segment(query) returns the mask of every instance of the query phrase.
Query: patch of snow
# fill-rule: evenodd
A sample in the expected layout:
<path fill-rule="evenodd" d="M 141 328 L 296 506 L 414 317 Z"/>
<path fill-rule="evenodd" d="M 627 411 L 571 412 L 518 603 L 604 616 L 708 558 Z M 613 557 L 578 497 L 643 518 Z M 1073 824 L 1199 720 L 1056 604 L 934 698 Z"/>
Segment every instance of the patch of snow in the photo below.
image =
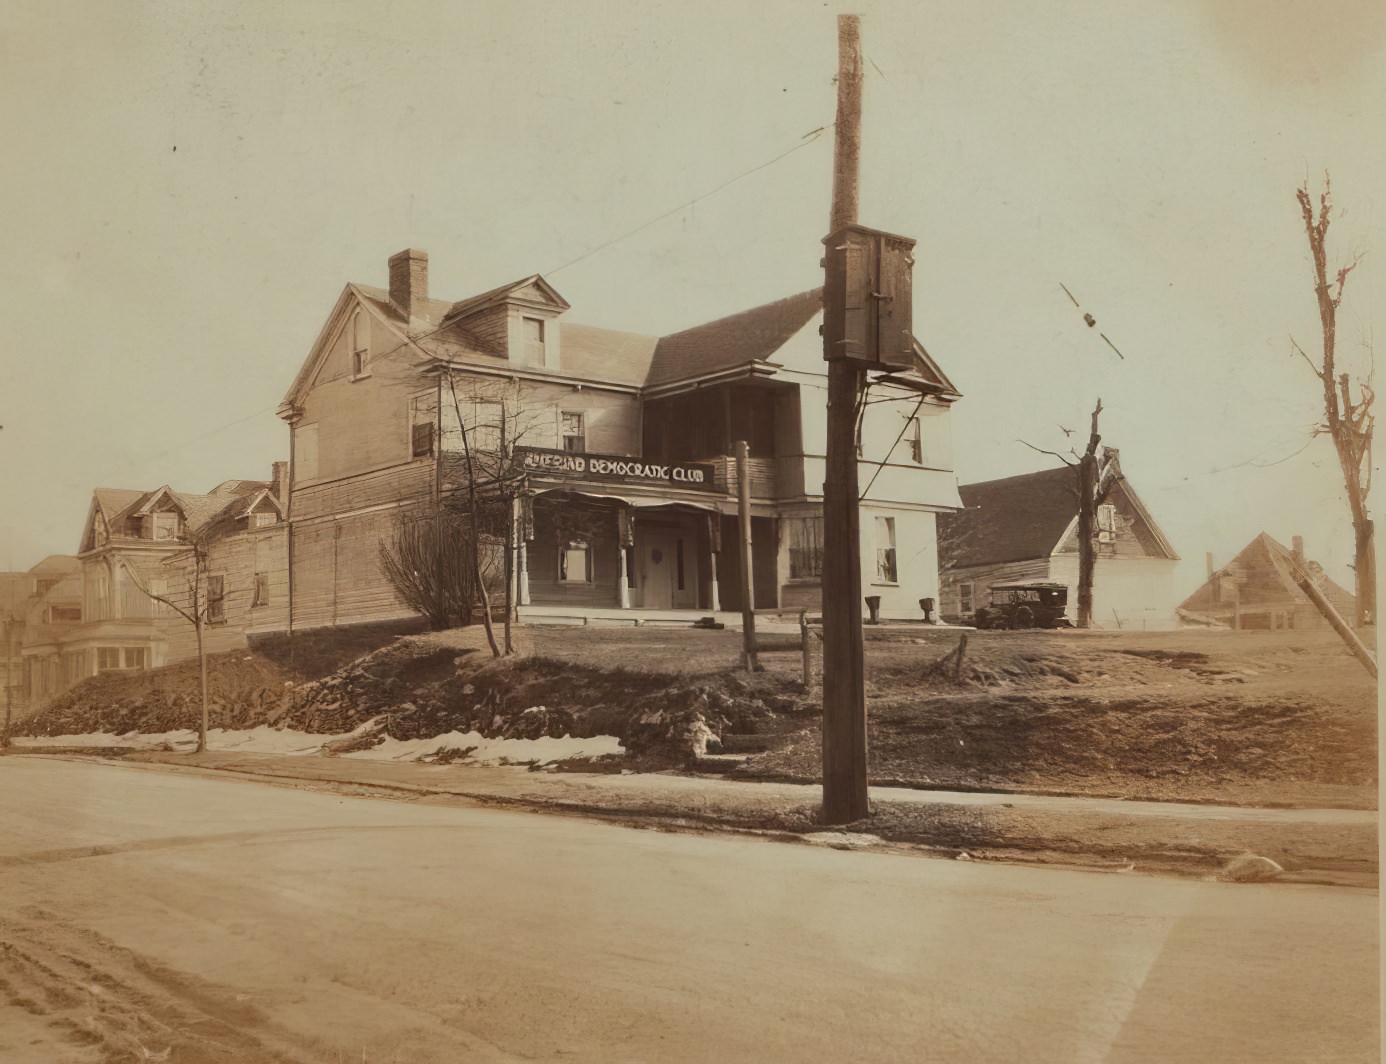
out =
<path fill-rule="evenodd" d="M 544 737 L 533 739 L 487 738 L 474 731 L 464 733 L 455 731 L 426 739 L 398 740 L 389 737 L 373 748 L 351 752 L 340 756 L 354 759 L 396 761 L 416 761 L 446 749 L 465 750 L 472 748 L 466 756 L 458 759 L 459 763 L 484 764 L 548 764 L 572 758 L 592 758 L 625 753 L 615 736 L 599 736 L 582 739 L 565 736 L 560 738 Z"/>
<path fill-rule="evenodd" d="M 400 740 L 387 738 L 377 746 L 340 756 L 364 760 L 405 761 L 429 760 L 441 750 L 470 750 L 466 756 L 455 759 L 458 764 L 537 764 L 542 766 L 573 758 L 588 759 L 625 753 L 614 735 L 586 738 L 488 739 L 475 732 L 453 732 L 426 739 Z M 353 737 L 369 729 L 373 721 L 342 735 L 313 734 L 263 725 L 247 730 L 208 730 L 208 746 L 211 751 L 304 756 L 318 754 L 326 743 Z M 92 733 L 37 737 L 15 737 L 14 745 L 28 748 L 61 747 L 160 749 L 166 746 L 189 752 L 196 747 L 197 733 L 193 729 L 154 733 Z"/>

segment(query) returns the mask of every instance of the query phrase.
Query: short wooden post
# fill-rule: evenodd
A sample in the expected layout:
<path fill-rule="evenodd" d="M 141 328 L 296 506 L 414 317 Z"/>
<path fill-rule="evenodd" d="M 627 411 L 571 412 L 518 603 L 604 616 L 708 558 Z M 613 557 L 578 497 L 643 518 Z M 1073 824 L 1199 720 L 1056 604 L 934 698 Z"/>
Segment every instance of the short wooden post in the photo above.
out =
<path fill-rule="evenodd" d="M 741 568 L 740 582 L 743 628 L 743 665 L 749 671 L 757 671 L 759 667 L 756 646 L 752 569 L 752 529 L 750 495 L 749 447 L 745 440 L 736 442 L 739 531 Z"/>
<path fill-rule="evenodd" d="M 807 609 L 801 609 L 799 613 L 799 620 L 802 648 L 803 684 L 806 691 L 811 687 L 812 672 L 810 634 L 807 619 Z"/>

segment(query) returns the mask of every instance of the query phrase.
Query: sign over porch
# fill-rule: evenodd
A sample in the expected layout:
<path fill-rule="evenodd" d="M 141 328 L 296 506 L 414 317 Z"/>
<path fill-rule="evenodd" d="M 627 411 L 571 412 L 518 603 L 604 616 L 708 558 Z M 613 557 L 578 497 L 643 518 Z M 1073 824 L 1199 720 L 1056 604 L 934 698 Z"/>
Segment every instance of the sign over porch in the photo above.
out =
<path fill-rule="evenodd" d="M 714 466 L 708 464 L 648 462 L 640 458 L 517 446 L 515 453 L 522 469 L 534 473 L 582 480 L 629 484 L 657 485 L 707 491 L 717 491 Z"/>

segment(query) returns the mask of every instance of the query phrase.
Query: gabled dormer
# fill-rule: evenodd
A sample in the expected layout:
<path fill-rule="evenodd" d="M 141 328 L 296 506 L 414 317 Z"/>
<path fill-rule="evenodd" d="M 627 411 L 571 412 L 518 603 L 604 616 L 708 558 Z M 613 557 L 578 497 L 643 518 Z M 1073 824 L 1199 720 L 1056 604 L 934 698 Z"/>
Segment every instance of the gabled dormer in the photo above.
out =
<path fill-rule="evenodd" d="M 281 504 L 269 488 L 262 488 L 250 495 L 235 515 L 237 529 L 252 529 L 269 527 L 280 523 L 284 518 L 284 512 Z"/>
<path fill-rule="evenodd" d="M 180 541 L 186 528 L 187 517 L 183 507 L 170 487 L 166 485 L 150 494 L 146 500 L 129 514 L 123 534 L 130 538 L 150 540 L 161 543 L 175 543 Z"/>
<path fill-rule="evenodd" d="M 554 288 L 538 274 L 454 304 L 444 319 L 444 324 L 461 326 L 514 365 L 554 371 L 561 369 L 560 334 L 557 318 L 571 306 Z"/>

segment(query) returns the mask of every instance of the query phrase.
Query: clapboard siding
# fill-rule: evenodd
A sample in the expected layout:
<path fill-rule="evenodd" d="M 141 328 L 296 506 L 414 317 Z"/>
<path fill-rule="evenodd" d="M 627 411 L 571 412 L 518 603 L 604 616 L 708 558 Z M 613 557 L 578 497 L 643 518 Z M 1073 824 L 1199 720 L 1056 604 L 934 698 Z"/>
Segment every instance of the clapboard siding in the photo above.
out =
<path fill-rule="evenodd" d="M 380 567 L 380 547 L 389 540 L 398 508 L 348 516 L 293 527 L 293 560 L 294 584 L 292 625 L 295 629 L 407 617 L 415 615 L 401 600 Z"/>
<path fill-rule="evenodd" d="M 224 622 L 204 626 L 204 644 L 209 653 L 237 649 L 246 645 L 245 633 L 248 628 L 283 628 L 287 621 L 288 606 L 287 555 L 287 528 L 280 524 L 261 529 L 248 529 L 217 539 L 209 548 L 207 558 L 207 576 L 222 578 L 224 594 Z M 196 632 L 191 623 L 175 615 L 167 631 L 169 663 L 197 655 Z M 192 570 L 190 562 L 180 567 L 170 597 L 185 609 L 191 609 L 191 586 Z M 258 607 L 255 602 L 256 573 L 265 573 L 269 582 L 267 603 Z"/>
<path fill-rule="evenodd" d="M 377 507 L 424 500 L 432 494 L 434 487 L 434 466 L 431 459 L 423 459 L 416 462 L 298 489 L 293 492 L 291 513 L 292 521 L 300 522 Z"/>
<path fill-rule="evenodd" d="M 552 528 L 541 525 L 535 529 L 535 539 L 528 544 L 527 557 L 531 602 L 544 604 L 610 608 L 619 605 L 617 537 L 612 529 L 611 533 L 600 532 L 592 536 L 593 580 L 590 584 L 559 581 L 559 543 Z"/>

